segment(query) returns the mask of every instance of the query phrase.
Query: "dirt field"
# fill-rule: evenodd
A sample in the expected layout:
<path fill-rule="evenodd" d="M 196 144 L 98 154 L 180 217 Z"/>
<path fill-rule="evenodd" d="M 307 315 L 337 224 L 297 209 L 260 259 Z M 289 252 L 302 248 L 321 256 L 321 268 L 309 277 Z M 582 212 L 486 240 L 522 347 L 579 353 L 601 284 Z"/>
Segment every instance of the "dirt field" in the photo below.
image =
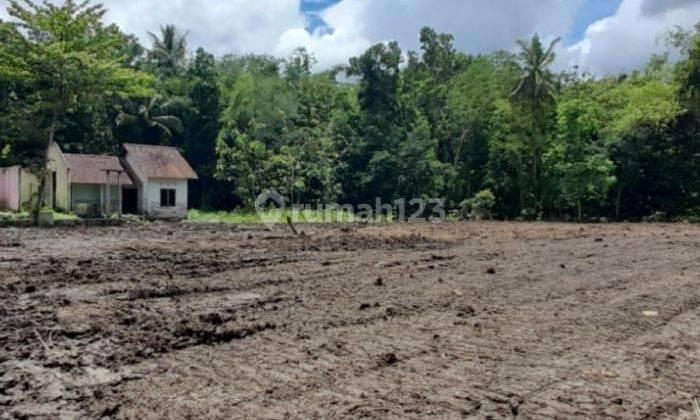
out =
<path fill-rule="evenodd" d="M 693 418 L 691 401 L 700 398 L 700 227 L 685 225 L 582 225 L 483 223 L 417 224 L 399 226 L 305 227 L 307 237 L 295 237 L 284 226 L 269 232 L 261 227 L 172 224 L 110 228 L 0 229 L 0 418 L 47 417 L 179 418 L 208 416 L 218 418 L 414 418 L 432 416 L 447 418 L 572 418 Z"/>

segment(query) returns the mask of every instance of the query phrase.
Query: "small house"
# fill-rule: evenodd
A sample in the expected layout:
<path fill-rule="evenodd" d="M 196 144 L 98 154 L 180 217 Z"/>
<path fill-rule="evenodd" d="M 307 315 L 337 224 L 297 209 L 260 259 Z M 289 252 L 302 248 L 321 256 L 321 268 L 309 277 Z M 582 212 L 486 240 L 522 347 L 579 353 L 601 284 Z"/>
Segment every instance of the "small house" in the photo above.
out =
<path fill-rule="evenodd" d="M 125 167 L 135 182 L 137 193 L 137 208 L 140 213 L 152 218 L 186 218 L 188 198 L 188 180 L 197 180 L 197 175 L 177 149 L 172 147 L 137 144 L 124 144 L 125 154 L 123 161 Z"/>

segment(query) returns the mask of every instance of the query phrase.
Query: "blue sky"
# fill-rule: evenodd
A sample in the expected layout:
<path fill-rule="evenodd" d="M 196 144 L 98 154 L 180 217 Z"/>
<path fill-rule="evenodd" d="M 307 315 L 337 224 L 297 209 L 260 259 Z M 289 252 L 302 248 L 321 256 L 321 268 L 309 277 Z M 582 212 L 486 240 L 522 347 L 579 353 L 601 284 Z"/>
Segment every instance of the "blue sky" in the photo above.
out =
<path fill-rule="evenodd" d="M 312 32 L 318 28 L 327 28 L 327 24 L 319 15 L 319 13 L 331 6 L 340 2 L 340 0 L 301 0 L 300 11 L 305 14 L 310 19 L 306 29 Z"/>
<path fill-rule="evenodd" d="M 585 0 L 576 13 L 574 23 L 570 32 L 565 39 L 565 43 L 568 45 L 574 44 L 583 39 L 585 32 L 589 25 L 600 19 L 614 15 L 623 0 Z"/>
<path fill-rule="evenodd" d="M 317 12 L 322 10 L 332 5 L 340 2 L 340 0 L 302 0 L 300 9 L 304 12 Z"/>

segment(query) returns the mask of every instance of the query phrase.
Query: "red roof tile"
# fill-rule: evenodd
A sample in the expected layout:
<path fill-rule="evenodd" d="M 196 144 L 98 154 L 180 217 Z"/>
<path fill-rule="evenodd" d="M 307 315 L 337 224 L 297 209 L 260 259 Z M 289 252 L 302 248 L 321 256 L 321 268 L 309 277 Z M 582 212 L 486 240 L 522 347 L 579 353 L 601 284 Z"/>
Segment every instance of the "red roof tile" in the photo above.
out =
<path fill-rule="evenodd" d="M 110 171 L 109 179 L 109 183 L 116 185 L 118 181 L 116 172 L 121 170 L 121 174 L 118 176 L 120 184 L 129 186 L 134 184 L 122 165 L 118 157 L 112 156 L 77 154 L 64 154 L 68 163 L 70 183 L 95 184 L 108 184 L 107 171 Z"/>
<path fill-rule="evenodd" d="M 190 179 L 197 179 L 197 175 L 188 163 L 176 148 L 164 146 L 147 145 L 137 144 L 124 144 L 128 160 L 133 169 L 141 173 L 145 176 L 151 178 Z"/>

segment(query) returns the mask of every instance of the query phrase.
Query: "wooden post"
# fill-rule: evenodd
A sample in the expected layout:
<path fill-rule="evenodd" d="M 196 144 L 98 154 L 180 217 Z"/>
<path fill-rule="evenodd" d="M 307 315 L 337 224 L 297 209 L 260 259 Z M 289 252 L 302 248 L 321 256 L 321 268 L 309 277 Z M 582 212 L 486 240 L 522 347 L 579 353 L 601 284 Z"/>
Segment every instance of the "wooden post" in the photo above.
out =
<path fill-rule="evenodd" d="M 110 171 L 106 169 L 106 176 L 107 180 L 106 187 L 106 209 L 105 211 L 108 218 L 111 210 L 111 205 L 110 176 Z"/>
<path fill-rule="evenodd" d="M 150 188 L 150 184 L 148 179 L 147 177 L 144 183 L 143 182 L 142 193 L 142 214 L 143 220 L 146 220 L 147 216 L 150 211 L 150 207 L 148 203 L 148 196 Z"/>
<path fill-rule="evenodd" d="M 123 199 L 122 195 L 121 178 L 120 180 L 121 171 L 118 171 L 117 174 L 118 195 L 118 214 L 121 219 L 122 213 L 122 203 Z"/>
<path fill-rule="evenodd" d="M 67 192 L 68 202 L 67 201 L 68 206 L 68 211 L 70 212 L 74 212 L 72 198 L 73 194 L 72 193 L 72 186 L 70 168 L 67 168 L 66 171 Z"/>

